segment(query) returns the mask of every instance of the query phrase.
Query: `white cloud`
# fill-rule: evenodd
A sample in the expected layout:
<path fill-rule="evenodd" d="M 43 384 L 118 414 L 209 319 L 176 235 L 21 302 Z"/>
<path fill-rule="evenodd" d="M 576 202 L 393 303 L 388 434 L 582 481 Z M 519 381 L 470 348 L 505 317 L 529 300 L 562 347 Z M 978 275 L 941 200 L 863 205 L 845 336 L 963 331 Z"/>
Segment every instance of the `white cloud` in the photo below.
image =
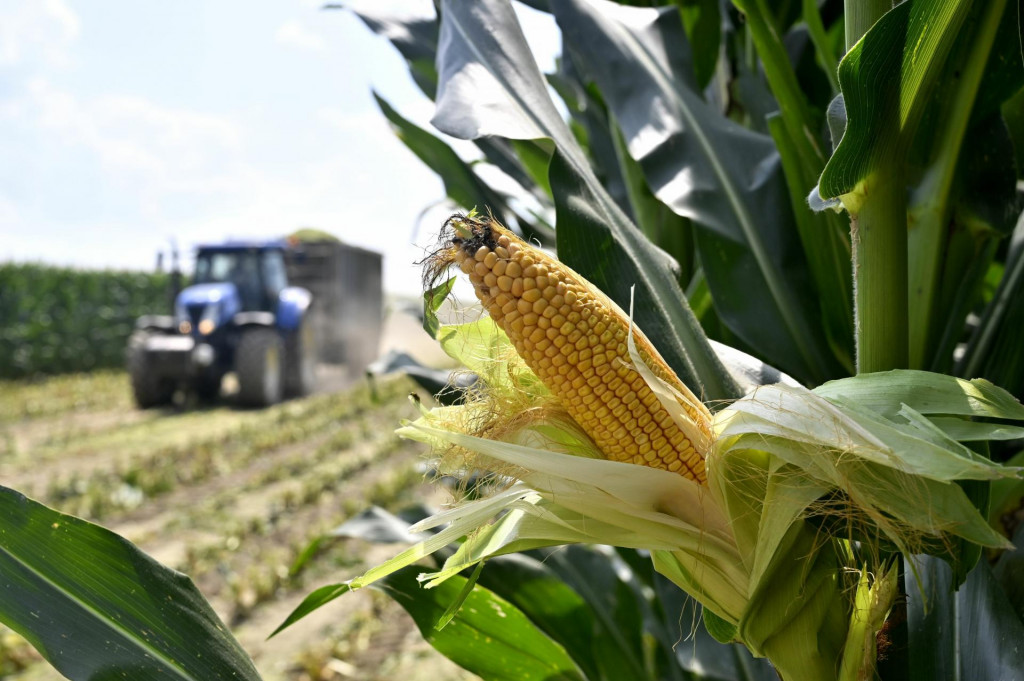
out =
<path fill-rule="evenodd" d="M 75 206 L 81 206 L 83 220 L 87 213 L 104 214 L 109 210 L 122 215 L 132 211 L 142 222 L 161 221 L 170 213 L 188 212 L 189 207 L 220 203 L 223 196 L 236 197 L 245 191 L 244 130 L 229 117 L 162 105 L 144 97 L 125 95 L 78 96 L 57 87 L 44 78 L 32 79 L 19 96 L 0 107 L 0 129 L 18 145 L 12 162 L 26 169 L 19 193 L 10 197 L 27 206 L 32 205 L 50 215 L 73 216 Z M 86 195 L 74 186 L 91 188 Z"/>
<path fill-rule="evenodd" d="M 110 95 L 84 100 L 56 88 L 45 79 L 37 78 L 29 82 L 26 98 L 7 106 L 1 114 L 6 113 L 43 130 L 65 144 L 82 146 L 95 153 L 104 167 L 114 172 L 151 173 L 165 178 L 209 165 L 210 160 L 239 145 L 241 131 L 227 118 L 181 109 L 168 108 L 138 96 Z"/>
<path fill-rule="evenodd" d="M 64 35 L 69 38 L 77 37 L 80 31 L 80 22 L 77 15 L 63 0 L 46 0 L 42 5 L 44 12 L 56 22 L 61 28 Z"/>
<path fill-rule="evenodd" d="M 280 26 L 275 35 L 275 41 L 279 44 L 304 50 L 316 52 L 324 52 L 327 48 L 327 41 L 320 35 L 296 20 L 289 20 Z"/>
<path fill-rule="evenodd" d="M 51 66 L 66 67 L 71 61 L 67 50 L 80 33 L 81 28 L 78 16 L 63 0 L 45 0 L 41 2 L 0 2 L 0 66 L 9 67 L 36 60 Z"/>
<path fill-rule="evenodd" d="M 29 194 L 0 196 L 0 258 L 37 259 L 78 264 L 149 267 L 154 249 L 163 248 L 172 233 L 186 252 L 193 244 L 233 236 L 276 236 L 306 224 L 333 231 L 347 242 L 387 253 L 385 273 L 387 290 L 413 292 L 419 287 L 418 269 L 411 264 L 424 256 L 422 250 L 410 244 L 418 211 L 444 196 L 440 181 L 395 139 L 383 117 L 373 112 L 349 112 L 329 106 L 315 110 L 315 119 L 324 127 L 313 133 L 323 139 L 322 152 L 297 164 L 271 162 L 276 150 L 230 117 L 165 106 L 143 97 L 120 95 L 80 96 L 63 90 L 47 79 L 33 79 L 19 97 L 0 108 L 0 128 L 38 140 L 31 145 L 32 161 L 21 156 L 21 163 L 33 166 L 40 175 L 32 180 L 38 202 Z M 77 169 L 70 182 L 83 181 L 99 195 L 97 205 L 82 206 L 82 196 L 56 182 L 40 183 L 58 168 Z M 68 232 L 68 219 L 75 221 L 77 239 L 58 238 Z M 115 252 L 108 247 L 115 234 L 119 245 Z M 55 250 L 54 240 L 68 243 Z M 24 224 L 32 224 L 32 231 L 22 232 Z"/>

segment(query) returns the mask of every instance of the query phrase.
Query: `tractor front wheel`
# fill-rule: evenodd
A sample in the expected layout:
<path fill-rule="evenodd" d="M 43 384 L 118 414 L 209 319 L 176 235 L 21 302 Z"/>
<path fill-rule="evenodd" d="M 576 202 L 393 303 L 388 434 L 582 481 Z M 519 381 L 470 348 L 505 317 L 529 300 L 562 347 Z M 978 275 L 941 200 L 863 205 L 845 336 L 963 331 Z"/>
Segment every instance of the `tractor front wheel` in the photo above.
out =
<path fill-rule="evenodd" d="M 239 386 L 238 400 L 242 405 L 254 407 L 265 407 L 279 402 L 282 398 L 283 344 L 279 335 L 275 330 L 263 328 L 253 328 L 243 331 L 235 354 L 235 369 Z"/>
<path fill-rule="evenodd" d="M 152 359 L 146 350 L 146 342 L 153 333 L 146 331 L 136 331 L 129 339 L 127 350 L 127 365 L 135 401 L 138 407 L 144 409 L 166 405 L 172 403 L 175 387 L 172 381 L 166 379 L 157 371 Z"/>

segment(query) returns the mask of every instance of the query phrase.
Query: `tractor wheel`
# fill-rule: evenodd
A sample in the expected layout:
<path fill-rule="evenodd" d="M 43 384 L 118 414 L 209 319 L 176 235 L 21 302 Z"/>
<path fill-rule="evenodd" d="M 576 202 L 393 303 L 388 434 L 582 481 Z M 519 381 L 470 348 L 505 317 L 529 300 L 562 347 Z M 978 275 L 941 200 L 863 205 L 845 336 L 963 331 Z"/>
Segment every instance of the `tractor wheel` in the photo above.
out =
<path fill-rule="evenodd" d="M 241 404 L 254 407 L 264 407 L 280 402 L 282 395 L 283 344 L 277 332 L 273 329 L 261 328 L 254 328 L 243 331 L 235 355 L 235 369 L 239 386 L 238 400 Z"/>
<path fill-rule="evenodd" d="M 173 400 L 174 388 L 173 382 L 164 379 L 155 369 L 145 348 L 147 339 L 153 334 L 146 331 L 136 331 L 129 339 L 127 350 L 127 365 L 135 401 L 138 407 L 144 409 L 170 404 Z"/>
<path fill-rule="evenodd" d="M 286 370 L 284 378 L 284 392 L 289 397 L 300 397 L 308 395 L 314 391 L 316 380 L 316 354 L 315 337 L 312 324 L 309 319 L 305 319 L 297 329 L 289 335 L 286 345 Z"/>

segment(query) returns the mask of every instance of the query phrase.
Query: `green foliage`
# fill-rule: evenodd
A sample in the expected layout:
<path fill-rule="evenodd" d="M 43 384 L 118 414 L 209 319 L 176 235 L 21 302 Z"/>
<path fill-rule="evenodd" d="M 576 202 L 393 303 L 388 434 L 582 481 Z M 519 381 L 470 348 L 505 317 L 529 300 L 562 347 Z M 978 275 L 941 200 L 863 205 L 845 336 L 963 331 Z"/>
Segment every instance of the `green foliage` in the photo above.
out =
<path fill-rule="evenodd" d="M 1024 640 L 1024 625 L 1008 600 L 991 567 L 984 562 L 971 572 L 965 583 L 955 594 L 950 593 L 955 585 L 949 566 L 938 558 L 922 557 L 916 560 L 916 575 L 907 574 L 908 613 L 911 678 L 924 680 L 953 678 L 992 679 L 1014 678 L 1024 667 L 1024 649 L 1015 643 Z M 1019 564 L 1014 574 L 1019 585 L 1022 576 Z M 922 580 L 921 589 L 914 582 L 915 577 Z M 1015 584 L 1011 581 L 1003 581 L 1008 587 Z M 1000 570 L 1002 566 L 1000 560 L 995 569 Z"/>
<path fill-rule="evenodd" d="M 125 345 L 138 317 L 145 314 L 169 314 L 171 310 L 170 276 L 166 274 L 119 271 L 89 271 L 35 264 L 1 263 L 0 268 L 0 378 L 19 378 L 42 374 L 57 374 L 123 366 Z"/>
<path fill-rule="evenodd" d="M 417 156 L 420 160 L 438 173 L 444 181 L 446 192 L 451 200 L 462 206 L 485 206 L 499 217 L 507 220 L 504 213 L 509 212 L 501 195 L 479 178 L 470 164 L 462 160 L 448 144 L 436 136 L 406 120 L 385 100 L 375 93 L 374 96 L 378 106 L 391 125 L 395 133 Z"/>
<path fill-rule="evenodd" d="M 983 280 L 996 253 L 996 243 L 1008 233 L 1019 211 L 1012 137 L 997 110 L 1024 85 L 1024 69 L 1019 48 L 1018 7 L 1010 2 L 919 2 L 903 3 L 883 16 L 848 53 L 838 68 L 847 123 L 842 139 L 820 178 L 818 190 L 825 198 L 839 197 L 856 224 L 860 371 L 873 371 L 901 367 L 952 371 L 955 345 L 962 340 L 967 315 L 978 305 Z"/>
<path fill-rule="evenodd" d="M 456 577 L 426 591 L 422 585 L 428 570 L 419 566 L 404 567 L 383 579 L 381 588 L 410 612 L 425 638 L 454 661 L 488 680 L 530 678 L 535 669 L 554 668 L 556 675 L 570 669 L 569 678 L 603 681 L 634 679 L 742 681 L 773 681 L 778 677 L 767 662 L 754 659 L 741 645 L 717 643 L 698 621 L 702 616 L 695 602 L 653 569 L 650 558 L 637 551 L 573 545 L 554 549 L 541 549 L 489 559 L 473 578 Z M 375 507 L 362 515 L 359 523 L 346 523 L 344 536 L 385 543 L 408 539 L 409 523 Z M 334 584 L 313 591 L 277 630 L 282 630 L 349 591 L 348 584 Z M 504 665 L 510 650 L 531 642 L 527 658 L 520 664 Z M 455 605 L 455 617 L 445 626 L 439 626 Z M 497 665 L 485 654 L 490 650 L 503 664 Z"/>
<path fill-rule="evenodd" d="M 113 678 L 111 664 L 132 678 L 160 678 L 202 681 L 217 679 L 254 681 L 260 678 L 250 660 L 188 578 L 153 561 L 126 540 L 98 526 L 54 511 L 0 486 L 0 515 L 6 524 L 0 531 L 0 570 L 4 574 L 0 602 L 0 620 L 27 638 L 61 673 L 74 681 Z"/>
<path fill-rule="evenodd" d="M 450 603 L 456 600 L 468 580 L 458 577 L 426 592 L 426 599 L 418 579 L 424 568 L 408 567 L 382 580 L 380 588 L 410 613 L 425 639 L 446 655 L 468 670 L 480 675 L 486 681 L 584 681 L 584 677 L 562 647 L 547 637 L 520 611 L 492 592 L 480 586 L 473 586 L 466 596 L 460 616 L 441 629 L 436 625 L 446 612 Z"/>

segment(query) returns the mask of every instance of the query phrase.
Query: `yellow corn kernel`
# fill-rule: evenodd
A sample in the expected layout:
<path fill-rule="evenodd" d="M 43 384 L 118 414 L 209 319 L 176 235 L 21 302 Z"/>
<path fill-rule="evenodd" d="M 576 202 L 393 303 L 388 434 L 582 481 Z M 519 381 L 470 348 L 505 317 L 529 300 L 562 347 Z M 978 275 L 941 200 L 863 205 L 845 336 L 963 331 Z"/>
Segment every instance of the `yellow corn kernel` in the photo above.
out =
<path fill-rule="evenodd" d="M 705 482 L 703 444 L 695 444 L 677 424 L 633 366 L 627 348 L 630 320 L 603 294 L 562 263 L 520 239 L 490 218 L 457 217 L 449 221 L 455 232 L 444 264 L 454 263 L 469 274 L 478 298 L 512 342 L 521 356 L 608 458 L 675 471 L 701 483 Z M 676 388 L 682 396 L 690 393 L 638 328 L 632 327 L 638 354 L 657 377 Z M 704 406 L 679 400 L 705 442 L 710 442 L 710 416 Z"/>

